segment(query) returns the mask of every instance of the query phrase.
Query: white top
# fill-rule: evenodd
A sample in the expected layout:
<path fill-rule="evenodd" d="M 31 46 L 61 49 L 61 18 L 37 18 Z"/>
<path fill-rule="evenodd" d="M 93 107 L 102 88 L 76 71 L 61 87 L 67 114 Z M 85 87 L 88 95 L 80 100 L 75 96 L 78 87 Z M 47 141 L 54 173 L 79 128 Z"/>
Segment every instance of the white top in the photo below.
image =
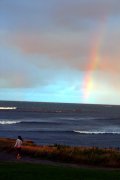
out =
<path fill-rule="evenodd" d="M 22 141 L 19 139 L 17 139 L 14 147 L 19 148 L 22 146 Z"/>

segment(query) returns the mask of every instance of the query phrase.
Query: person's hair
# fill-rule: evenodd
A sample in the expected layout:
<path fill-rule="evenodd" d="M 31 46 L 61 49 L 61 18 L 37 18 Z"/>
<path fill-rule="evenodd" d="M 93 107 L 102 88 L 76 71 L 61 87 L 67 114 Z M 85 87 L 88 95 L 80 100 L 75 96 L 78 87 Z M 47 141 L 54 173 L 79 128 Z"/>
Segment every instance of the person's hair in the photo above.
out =
<path fill-rule="evenodd" d="M 18 140 L 19 138 L 22 142 L 23 140 L 21 136 L 20 136 L 18 136 Z"/>

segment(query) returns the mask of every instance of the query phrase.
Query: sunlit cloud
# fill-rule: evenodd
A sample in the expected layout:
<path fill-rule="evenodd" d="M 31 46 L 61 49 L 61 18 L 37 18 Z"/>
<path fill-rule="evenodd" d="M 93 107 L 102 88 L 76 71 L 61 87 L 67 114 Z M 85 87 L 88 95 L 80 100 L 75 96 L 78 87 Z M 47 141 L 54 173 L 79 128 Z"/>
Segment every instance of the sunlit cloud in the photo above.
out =
<path fill-rule="evenodd" d="M 15 100 L 45 101 L 66 102 L 89 103 L 113 103 L 119 104 L 120 88 L 119 82 L 120 76 L 119 74 L 120 70 L 120 40 L 120 1 L 118 0 L 83 0 L 74 0 L 76 1 L 68 0 L 35 1 L 31 0 L 24 1 L 8 0 L 1 0 L 0 3 L 0 79 L 0 94 L 2 99 Z"/>

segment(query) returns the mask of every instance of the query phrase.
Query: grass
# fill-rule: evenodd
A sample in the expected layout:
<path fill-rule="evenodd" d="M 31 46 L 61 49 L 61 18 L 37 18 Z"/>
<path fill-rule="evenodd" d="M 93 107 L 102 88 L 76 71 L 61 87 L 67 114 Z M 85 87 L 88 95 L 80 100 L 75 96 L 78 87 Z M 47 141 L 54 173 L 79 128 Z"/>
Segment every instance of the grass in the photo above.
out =
<path fill-rule="evenodd" d="M 0 163 L 0 180 L 34 180 L 32 179 L 39 180 L 81 180 L 120 180 L 120 171 L 118 170 L 108 170 L 81 168 L 75 168 L 58 166 L 42 165 L 36 164 L 18 163 Z"/>
<path fill-rule="evenodd" d="M 22 149 L 23 156 L 27 156 L 26 155 L 34 158 L 38 158 L 55 161 L 68 163 L 72 163 L 86 165 L 98 166 L 103 167 L 107 167 L 120 168 L 120 150 L 118 149 L 111 149 L 113 148 L 106 149 L 94 147 L 73 147 L 60 145 L 48 146 L 39 146 L 35 145 L 32 141 L 25 141 Z M 0 138 L 0 151 L 7 151 L 11 153 L 15 152 L 14 148 L 15 140 L 13 139 Z"/>

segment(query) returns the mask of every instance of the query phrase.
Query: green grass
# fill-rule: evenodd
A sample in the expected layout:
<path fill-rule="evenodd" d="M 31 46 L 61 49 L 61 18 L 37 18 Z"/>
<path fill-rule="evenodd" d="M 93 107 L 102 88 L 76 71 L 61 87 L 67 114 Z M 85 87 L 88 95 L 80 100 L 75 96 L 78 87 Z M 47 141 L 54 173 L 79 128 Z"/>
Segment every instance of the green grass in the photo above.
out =
<path fill-rule="evenodd" d="M 87 168 L 75 168 L 58 166 L 46 165 L 33 164 L 21 163 L 0 163 L 0 180 L 120 180 L 120 171 L 118 170 L 106 170 Z"/>

